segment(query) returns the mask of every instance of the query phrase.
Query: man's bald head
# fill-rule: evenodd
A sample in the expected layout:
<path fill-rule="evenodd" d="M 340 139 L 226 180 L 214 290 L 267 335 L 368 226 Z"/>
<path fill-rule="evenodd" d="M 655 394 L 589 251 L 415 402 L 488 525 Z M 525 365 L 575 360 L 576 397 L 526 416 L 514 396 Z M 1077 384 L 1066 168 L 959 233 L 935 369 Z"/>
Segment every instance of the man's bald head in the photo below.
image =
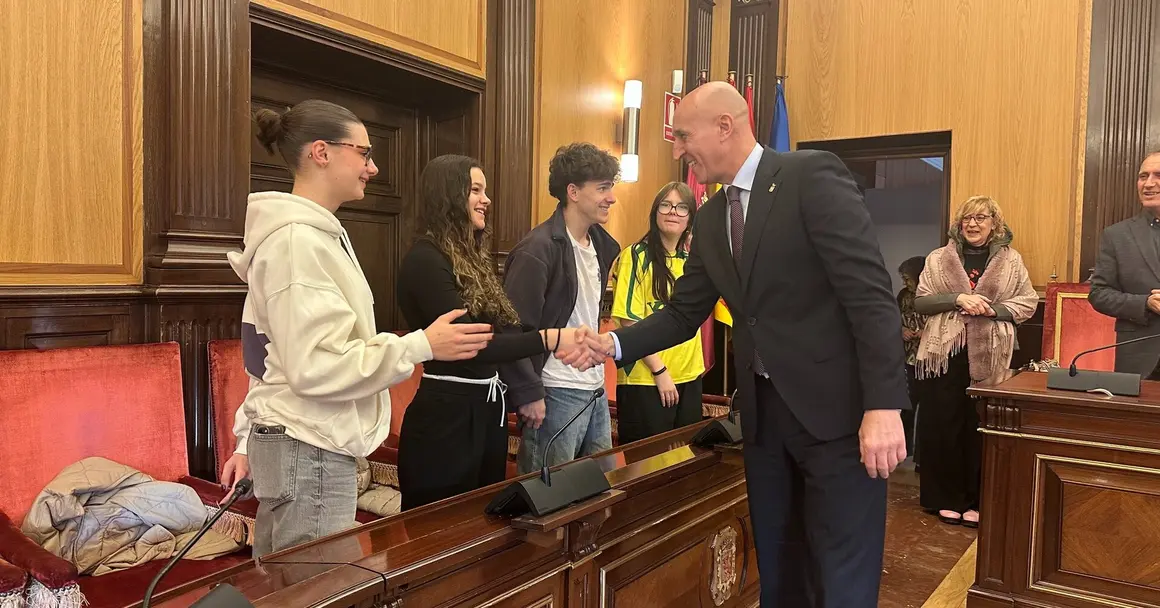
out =
<path fill-rule="evenodd" d="M 696 88 L 683 98 L 677 110 L 678 116 L 682 111 L 690 113 L 690 117 L 714 120 L 722 116 L 728 116 L 735 121 L 742 122 L 745 128 L 740 130 L 752 132 L 747 122 L 748 107 L 747 103 L 740 93 L 732 86 L 725 82 L 713 81 L 700 86 Z M 746 117 L 745 121 L 738 120 Z"/>
<path fill-rule="evenodd" d="M 698 86 L 683 98 L 674 115 L 674 158 L 684 158 L 692 166 L 695 177 L 702 183 L 729 183 L 757 143 L 748 119 L 748 104 L 738 91 L 726 82 L 715 81 Z"/>

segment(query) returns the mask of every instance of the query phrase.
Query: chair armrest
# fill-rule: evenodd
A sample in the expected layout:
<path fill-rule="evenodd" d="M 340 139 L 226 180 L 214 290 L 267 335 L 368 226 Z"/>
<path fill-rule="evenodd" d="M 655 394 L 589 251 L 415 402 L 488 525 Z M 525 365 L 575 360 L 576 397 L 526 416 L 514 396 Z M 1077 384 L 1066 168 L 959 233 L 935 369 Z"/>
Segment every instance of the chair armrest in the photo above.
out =
<path fill-rule="evenodd" d="M 258 502 L 254 497 L 237 500 L 222 517 L 212 526 L 213 530 L 233 539 L 237 543 L 252 546 L 255 521 L 258 506 Z M 219 503 L 229 494 L 230 490 L 222 488 L 219 484 L 190 476 L 182 476 L 176 481 L 193 489 L 212 515 L 219 510 Z"/>
<path fill-rule="evenodd" d="M 18 606 L 23 605 L 25 591 L 28 581 L 28 574 L 22 569 L 0 558 L 0 606 Z"/>
<path fill-rule="evenodd" d="M 5 513 L 0 512 L 0 558 L 30 575 L 32 579 L 47 588 L 55 594 L 81 594 L 77 585 L 79 574 L 75 565 L 51 553 L 23 534 Z"/>

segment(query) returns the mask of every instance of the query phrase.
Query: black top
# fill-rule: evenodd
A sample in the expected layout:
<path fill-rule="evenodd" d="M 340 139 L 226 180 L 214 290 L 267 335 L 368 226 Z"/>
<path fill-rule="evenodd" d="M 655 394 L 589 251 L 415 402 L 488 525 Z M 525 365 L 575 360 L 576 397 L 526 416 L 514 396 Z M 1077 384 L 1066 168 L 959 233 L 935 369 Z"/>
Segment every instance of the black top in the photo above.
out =
<path fill-rule="evenodd" d="M 964 267 L 972 289 L 976 289 L 978 282 L 986 268 L 990 251 L 988 246 L 976 247 L 964 243 L 963 250 Z"/>
<path fill-rule="evenodd" d="M 417 240 L 400 264 L 397 288 L 398 305 L 408 326 L 413 329 L 426 328 L 440 316 L 452 310 L 465 308 L 458 290 L 450 261 L 431 241 Z M 481 379 L 489 378 L 497 374 L 497 363 L 517 360 L 546 352 L 539 331 L 524 331 L 519 327 L 509 327 L 495 328 L 496 332 L 491 342 L 474 359 L 453 362 L 431 361 L 424 364 L 424 373 Z M 493 322 L 489 319 L 476 319 L 469 313 L 458 318 L 455 322 L 468 323 Z"/>

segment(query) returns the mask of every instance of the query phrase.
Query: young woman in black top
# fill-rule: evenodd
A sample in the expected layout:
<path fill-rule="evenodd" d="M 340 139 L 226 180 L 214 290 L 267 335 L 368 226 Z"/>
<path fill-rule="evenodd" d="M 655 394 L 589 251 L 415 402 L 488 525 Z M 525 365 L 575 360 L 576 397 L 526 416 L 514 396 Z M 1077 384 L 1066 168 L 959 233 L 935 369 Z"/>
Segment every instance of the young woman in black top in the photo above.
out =
<path fill-rule="evenodd" d="M 467 361 L 426 363 L 418 392 L 406 411 L 401 428 L 398 463 L 403 511 L 502 481 L 505 477 L 508 439 L 503 383 L 498 379 L 497 364 L 553 351 L 559 355 L 584 342 L 588 327 L 525 331 L 500 282 L 485 243 L 489 228 L 486 222 L 491 202 L 486 193 L 486 180 L 479 162 L 466 156 L 444 155 L 431 160 L 420 178 L 419 234 L 400 266 L 397 288 L 399 306 L 409 327 L 425 327 L 449 310 L 466 309 L 469 313 L 456 321 L 492 323 L 495 337 L 476 357 Z"/>

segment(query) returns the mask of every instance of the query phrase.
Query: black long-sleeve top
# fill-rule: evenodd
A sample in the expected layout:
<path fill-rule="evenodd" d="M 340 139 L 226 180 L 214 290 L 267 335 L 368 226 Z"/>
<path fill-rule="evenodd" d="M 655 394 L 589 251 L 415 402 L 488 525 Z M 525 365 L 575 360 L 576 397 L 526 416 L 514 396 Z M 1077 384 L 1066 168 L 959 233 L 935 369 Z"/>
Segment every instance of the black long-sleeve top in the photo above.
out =
<path fill-rule="evenodd" d="M 397 286 L 398 305 L 410 329 L 426 328 L 440 316 L 452 310 L 465 308 L 458 290 L 450 261 L 434 243 L 421 239 L 415 242 L 400 264 Z M 495 327 L 492 319 L 476 319 L 469 312 L 455 321 L 462 323 L 492 323 L 495 331 L 492 341 L 472 359 L 454 362 L 430 361 L 424 364 L 424 373 L 480 379 L 490 378 L 497 373 L 497 364 L 515 361 L 534 355 L 546 353 L 542 338 L 538 331 L 515 326 Z"/>

